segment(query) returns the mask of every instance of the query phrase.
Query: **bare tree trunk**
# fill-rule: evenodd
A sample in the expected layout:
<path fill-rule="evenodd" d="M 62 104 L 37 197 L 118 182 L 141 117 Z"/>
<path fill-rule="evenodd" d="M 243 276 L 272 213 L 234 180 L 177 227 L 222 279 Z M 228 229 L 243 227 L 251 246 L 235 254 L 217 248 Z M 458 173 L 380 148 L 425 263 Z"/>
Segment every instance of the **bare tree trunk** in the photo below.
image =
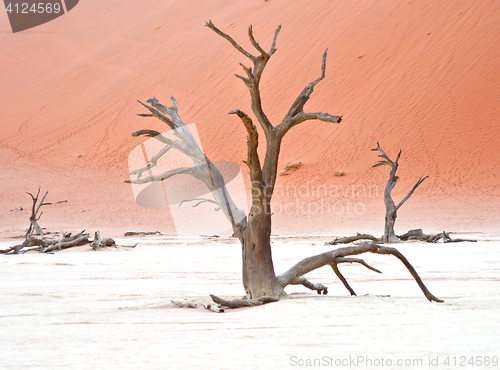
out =
<path fill-rule="evenodd" d="M 384 196 L 384 201 L 386 209 L 384 234 L 382 238 L 382 243 L 391 243 L 400 241 L 396 235 L 394 229 L 394 225 L 396 221 L 397 216 L 397 212 L 396 207 L 390 195 L 390 190 L 388 193 L 386 189 Z"/>
<path fill-rule="evenodd" d="M 242 247 L 243 273 L 243 283 L 245 290 L 247 299 L 257 298 L 263 296 L 280 297 L 284 295 L 284 290 L 278 283 L 273 264 L 271 248 L 271 218 L 270 213 L 262 212 L 262 213 L 249 218 L 247 227 L 243 235 Z"/>

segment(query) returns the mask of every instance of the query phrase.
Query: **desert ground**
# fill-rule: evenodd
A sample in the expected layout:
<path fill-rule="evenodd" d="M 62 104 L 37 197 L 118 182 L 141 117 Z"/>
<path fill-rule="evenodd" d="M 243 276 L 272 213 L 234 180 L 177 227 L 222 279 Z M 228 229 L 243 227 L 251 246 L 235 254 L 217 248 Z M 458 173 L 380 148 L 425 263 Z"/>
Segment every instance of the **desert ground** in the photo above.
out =
<path fill-rule="evenodd" d="M 500 298 L 499 284 L 500 238 L 481 234 L 479 243 L 424 244 L 416 241 L 397 246 L 413 264 L 431 291 L 446 302 L 429 304 L 402 264 L 393 257 L 373 255 L 365 258 L 384 273 L 379 275 L 361 266 L 348 265 L 340 267 L 358 295 L 352 298 L 328 267 L 307 275 L 312 281 L 321 282 L 330 288 L 327 296 L 314 295 L 302 287 L 289 286 L 290 299 L 262 306 L 214 313 L 201 306 L 210 302 L 209 293 L 231 298 L 242 296 L 240 248 L 235 240 L 154 237 L 119 240 L 123 244 L 139 243 L 136 248 L 94 252 L 86 249 L 71 249 L 51 255 L 31 254 L 4 256 L 0 259 L 1 337 L 0 368 L 5 369 L 108 369 L 112 368 L 183 369 L 201 366 L 218 369 L 252 368 L 264 369 L 312 368 L 308 360 L 318 368 L 451 369 L 462 368 L 485 368 L 477 360 L 497 361 L 500 336 Z M 331 249 L 323 244 L 330 236 L 310 238 L 274 238 L 273 251 L 277 272 L 283 271 L 302 258 Z M 198 303 L 197 309 L 175 307 L 170 300 Z"/>
<path fill-rule="evenodd" d="M 6 13 L 0 12 L 0 249 L 17 243 L 28 227 L 32 203 L 26 192 L 49 191 L 39 223 L 46 231 L 97 232 L 126 246 L 138 242 L 137 248 L 117 248 L 96 252 L 84 247 L 48 254 L 0 255 L 0 369 L 115 368 L 180 369 L 207 366 L 217 369 L 328 367 L 359 368 L 481 368 L 498 356 L 499 329 L 500 165 L 500 2 L 471 0 L 445 2 L 374 0 L 351 1 L 261 0 L 152 0 L 147 2 L 109 0 L 105 2 L 82 1 L 68 13 L 48 23 L 13 34 Z M 203 24 L 210 20 L 249 50 L 248 28 L 251 24 L 259 44 L 268 49 L 278 25 L 282 25 L 276 49 L 260 82 L 264 110 L 273 125 L 277 125 L 308 82 L 320 77 L 322 53 L 328 48 L 325 79 L 318 84 L 304 110 L 343 116 L 341 124 L 307 121 L 289 131 L 281 146 L 279 170 L 301 162 L 300 168 L 278 177 L 273 201 L 273 257 L 278 274 L 305 257 L 330 249 L 324 242 L 358 232 L 382 235 L 384 222 L 384 190 L 389 171 L 387 167 L 370 168 L 379 159 L 373 151 L 378 141 L 392 159 L 402 150 L 394 199 L 399 202 L 420 177 L 429 176 L 398 212 L 396 234 L 420 227 L 427 233 L 452 232 L 451 236 L 478 239 L 477 243 L 426 244 L 414 242 L 398 245 L 442 304 L 428 303 L 402 264 L 388 256 L 366 256 L 383 274 L 379 275 L 360 266 L 341 266 L 359 296 L 351 298 L 329 269 L 320 269 L 307 276 L 330 287 L 328 295 L 318 297 L 299 287 L 288 288 L 290 299 L 259 307 L 216 313 L 201 308 L 211 294 L 232 298 L 242 297 L 241 249 L 230 236 L 231 229 L 209 203 L 195 208 L 173 202 L 186 189 L 204 197 L 203 189 L 183 177 L 147 192 L 124 182 L 155 153 L 146 139 L 130 136 L 139 129 L 169 131 L 161 121 L 136 115 L 148 112 L 139 104 L 154 96 L 166 105 L 174 94 L 183 120 L 192 127 L 199 144 L 214 163 L 225 163 L 232 168 L 231 190 L 239 207 L 248 210 L 250 189 L 245 129 L 236 117 L 226 114 L 236 108 L 251 113 L 248 90 L 234 74 L 244 73 L 239 65 L 246 59 Z M 127 231 L 160 231 L 161 237 L 124 238 Z M 198 309 L 177 308 L 170 300 L 197 302 Z M 150 172 L 155 175 L 173 163 L 168 156 L 166 163 Z M 259 155 L 265 154 L 262 138 Z"/>

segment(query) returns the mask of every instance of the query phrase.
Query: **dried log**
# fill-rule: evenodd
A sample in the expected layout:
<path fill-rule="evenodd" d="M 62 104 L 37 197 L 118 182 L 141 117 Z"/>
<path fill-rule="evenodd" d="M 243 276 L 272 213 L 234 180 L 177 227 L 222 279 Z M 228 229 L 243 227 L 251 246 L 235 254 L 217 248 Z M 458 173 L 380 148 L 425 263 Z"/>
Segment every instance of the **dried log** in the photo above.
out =
<path fill-rule="evenodd" d="M 95 234 L 94 239 L 90 245 L 93 250 L 96 250 L 100 248 L 111 247 L 116 247 L 116 245 L 115 241 L 111 238 L 102 238 L 101 239 L 100 234 L 98 230 Z"/>
<path fill-rule="evenodd" d="M 232 308 L 251 307 L 262 305 L 267 303 L 276 302 L 280 299 L 268 296 L 264 296 L 257 298 L 252 299 L 248 299 L 226 300 L 221 298 L 214 295 L 210 295 L 210 296 L 214 302 L 220 305 L 228 308 Z"/>
<path fill-rule="evenodd" d="M 417 240 L 434 243 L 442 239 L 444 243 L 463 242 L 477 242 L 477 240 L 469 239 L 464 239 L 458 238 L 453 240 L 446 231 L 438 234 L 427 234 L 423 233 L 422 229 L 413 229 L 404 234 L 398 237 L 403 241 L 410 240 Z"/>
<path fill-rule="evenodd" d="M 443 238 L 444 234 L 435 234 L 437 235 L 427 234 L 423 233 L 422 229 L 413 229 L 411 230 L 410 230 L 406 233 L 402 235 L 399 235 L 398 238 L 403 241 L 412 240 L 419 240 L 429 242 L 435 242 L 442 238 Z"/>
<path fill-rule="evenodd" d="M 153 232 L 125 232 L 124 235 L 125 237 L 134 236 L 139 236 L 154 235 L 162 235 L 161 232 L 157 231 Z"/>
<path fill-rule="evenodd" d="M 477 240 L 467 239 L 463 239 L 459 238 L 455 239 L 450 238 L 449 234 L 444 231 L 443 230 L 444 239 L 444 243 L 448 243 L 465 242 L 477 242 Z"/>
<path fill-rule="evenodd" d="M 361 234 L 357 233 L 357 235 L 353 236 L 338 238 L 338 237 L 334 240 L 329 242 L 325 242 L 325 245 L 331 245 L 346 244 L 351 243 L 355 241 L 362 240 L 370 240 L 376 243 L 380 243 L 382 242 L 380 238 L 377 238 L 370 234 Z"/>
<path fill-rule="evenodd" d="M 205 309 L 208 309 L 212 311 L 217 313 L 221 313 L 225 312 L 225 309 L 219 305 L 217 303 L 216 305 L 208 303 L 204 303 L 203 305 Z"/>
<path fill-rule="evenodd" d="M 55 250 L 60 250 L 69 248 L 81 245 L 90 243 L 89 236 L 88 234 L 84 234 L 80 235 L 75 238 L 70 238 L 70 240 L 61 239 L 58 241 L 47 247 L 42 250 L 43 253 L 51 252 Z"/>
<path fill-rule="evenodd" d="M 183 308 L 197 308 L 197 304 L 192 302 L 183 303 L 172 300 L 171 301 L 172 303 L 177 306 Z"/>
<path fill-rule="evenodd" d="M 37 237 L 29 237 L 25 239 L 25 240 L 22 244 L 11 247 L 5 250 L 0 251 L 0 253 L 6 254 L 10 253 L 11 254 L 18 254 L 25 248 L 27 248 L 35 246 L 43 248 L 48 246 L 45 240 L 36 238 Z"/>
<path fill-rule="evenodd" d="M 0 249 L 0 254 L 7 254 L 14 250 L 15 246 L 11 247 L 10 247 L 6 249 Z"/>

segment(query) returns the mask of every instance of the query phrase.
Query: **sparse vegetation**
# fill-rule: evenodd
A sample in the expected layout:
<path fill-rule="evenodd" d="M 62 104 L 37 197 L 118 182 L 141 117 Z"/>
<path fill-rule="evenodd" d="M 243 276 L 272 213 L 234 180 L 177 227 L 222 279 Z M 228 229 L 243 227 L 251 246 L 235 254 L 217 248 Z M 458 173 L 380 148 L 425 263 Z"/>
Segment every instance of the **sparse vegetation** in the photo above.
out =
<path fill-rule="evenodd" d="M 295 163 L 295 162 L 285 166 L 283 171 L 279 173 L 280 176 L 284 176 L 289 175 L 288 171 L 291 170 L 295 171 L 301 167 L 302 166 L 302 162 Z"/>

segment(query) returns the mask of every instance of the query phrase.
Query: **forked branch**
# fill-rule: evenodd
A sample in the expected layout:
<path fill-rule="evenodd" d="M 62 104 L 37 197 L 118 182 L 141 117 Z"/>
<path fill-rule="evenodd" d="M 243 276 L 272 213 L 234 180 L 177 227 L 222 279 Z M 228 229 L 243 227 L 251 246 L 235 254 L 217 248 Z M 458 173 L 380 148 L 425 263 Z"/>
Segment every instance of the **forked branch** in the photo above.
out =
<path fill-rule="evenodd" d="M 416 189 L 423 181 L 429 177 L 430 176 L 424 176 L 426 177 L 421 177 L 410 191 L 402 201 L 396 206 L 396 210 L 398 210 L 406 201 L 413 193 Z"/>
<path fill-rule="evenodd" d="M 321 70 L 321 76 L 312 82 L 309 82 L 305 88 L 301 92 L 290 108 L 280 124 L 277 126 L 278 134 L 282 137 L 293 127 L 307 120 L 319 120 L 332 123 L 340 123 L 343 117 L 339 116 L 333 116 L 327 113 L 315 112 L 317 113 L 304 113 L 304 107 L 314 90 L 314 87 L 325 78 L 326 72 L 326 61 L 328 49 L 323 54 Z"/>
<path fill-rule="evenodd" d="M 284 273 L 278 276 L 278 282 L 283 288 L 297 280 L 297 278 L 323 266 L 330 265 L 352 295 L 355 295 L 354 291 L 349 285 L 336 266 L 340 263 L 353 262 L 360 263 L 372 270 L 379 273 L 381 272 L 359 259 L 345 258 L 349 256 L 362 254 L 368 252 L 378 254 L 389 254 L 394 256 L 400 260 L 410 272 L 424 294 L 429 301 L 442 302 L 442 300 L 432 295 L 424 284 L 416 271 L 406 258 L 395 248 L 385 247 L 372 243 L 365 243 L 360 245 L 341 248 L 314 256 L 305 259 L 295 265 L 290 269 Z"/>

